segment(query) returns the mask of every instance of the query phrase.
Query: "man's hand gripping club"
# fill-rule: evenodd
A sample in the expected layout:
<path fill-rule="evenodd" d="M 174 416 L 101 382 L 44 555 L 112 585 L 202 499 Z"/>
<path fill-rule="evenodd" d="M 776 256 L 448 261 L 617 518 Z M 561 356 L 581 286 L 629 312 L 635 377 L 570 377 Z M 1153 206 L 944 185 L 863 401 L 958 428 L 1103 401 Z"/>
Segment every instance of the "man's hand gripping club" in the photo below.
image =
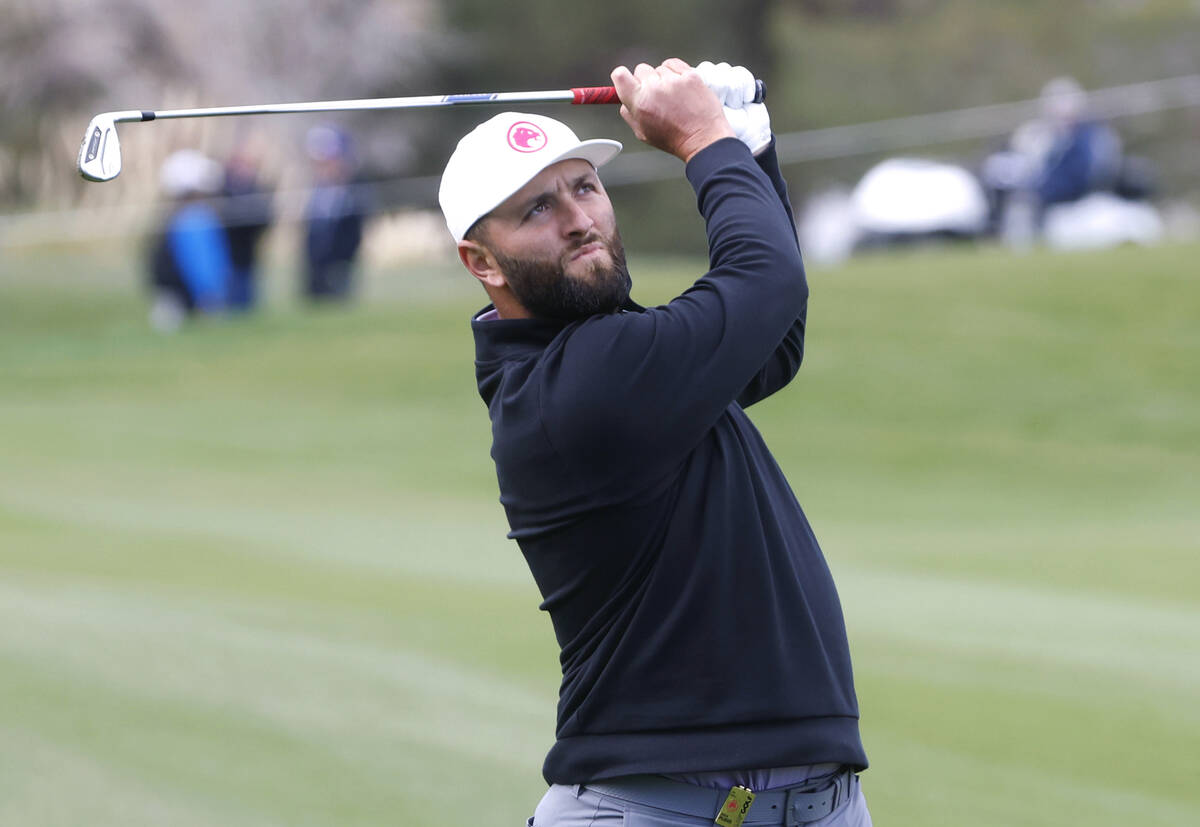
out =
<path fill-rule="evenodd" d="M 686 163 L 697 153 L 716 141 L 726 137 L 737 137 L 725 115 L 720 101 L 698 72 L 682 60 L 671 58 L 656 68 L 640 63 L 632 73 L 624 66 L 617 67 L 610 76 L 622 103 L 620 113 L 639 140 L 678 157 Z"/>

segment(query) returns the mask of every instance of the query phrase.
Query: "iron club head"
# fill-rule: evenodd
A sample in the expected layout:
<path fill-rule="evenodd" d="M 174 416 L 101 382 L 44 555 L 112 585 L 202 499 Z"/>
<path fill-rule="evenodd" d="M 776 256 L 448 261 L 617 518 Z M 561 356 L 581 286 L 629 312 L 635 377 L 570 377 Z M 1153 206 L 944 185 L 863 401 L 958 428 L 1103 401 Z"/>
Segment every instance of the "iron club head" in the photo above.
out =
<path fill-rule="evenodd" d="M 122 168 L 121 149 L 116 128 L 116 122 L 146 119 L 143 112 L 138 111 L 100 113 L 95 116 L 89 124 L 80 146 L 77 164 L 80 174 L 87 180 L 99 182 L 112 180 L 119 174 Z"/>
<path fill-rule="evenodd" d="M 98 182 L 107 181 L 116 177 L 121 172 L 121 158 L 120 147 L 114 120 L 108 112 L 94 117 L 89 124 L 80 146 L 78 161 L 78 169 L 83 178 Z"/>

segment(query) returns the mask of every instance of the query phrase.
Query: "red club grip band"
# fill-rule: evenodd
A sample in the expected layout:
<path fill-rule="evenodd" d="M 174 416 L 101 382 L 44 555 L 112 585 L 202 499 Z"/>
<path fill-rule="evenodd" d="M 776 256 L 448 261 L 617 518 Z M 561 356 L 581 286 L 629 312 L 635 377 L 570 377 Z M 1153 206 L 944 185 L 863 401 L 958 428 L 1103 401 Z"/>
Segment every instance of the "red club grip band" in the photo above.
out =
<path fill-rule="evenodd" d="M 574 96 L 573 104 L 620 104 L 619 98 L 614 87 L 583 87 L 570 89 Z M 755 79 L 756 92 L 752 103 L 764 103 L 766 91 L 764 81 Z"/>
<path fill-rule="evenodd" d="M 573 104 L 620 104 L 620 100 L 614 87 L 608 86 L 606 87 L 593 87 L 571 88 L 574 97 Z"/>

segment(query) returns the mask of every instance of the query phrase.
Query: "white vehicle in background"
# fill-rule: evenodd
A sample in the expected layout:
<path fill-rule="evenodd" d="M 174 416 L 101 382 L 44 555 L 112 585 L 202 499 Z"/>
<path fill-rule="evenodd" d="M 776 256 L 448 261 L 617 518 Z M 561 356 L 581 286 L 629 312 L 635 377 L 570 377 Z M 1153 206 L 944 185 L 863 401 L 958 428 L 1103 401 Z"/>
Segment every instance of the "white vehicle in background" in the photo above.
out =
<path fill-rule="evenodd" d="M 978 179 L 967 169 L 955 165 L 917 158 L 896 158 L 883 161 L 869 170 L 852 190 L 830 190 L 819 194 L 809 201 L 799 221 L 802 247 L 807 258 L 817 263 L 834 263 L 860 249 L 935 240 L 975 239 L 987 233 L 989 222 L 989 206 L 986 194 Z"/>
<path fill-rule="evenodd" d="M 1125 197 L 1113 192 L 1095 192 L 1073 202 L 1047 206 L 1039 228 L 1033 205 L 1012 199 L 998 217 L 981 180 L 963 166 L 915 158 L 888 159 L 871 168 L 852 189 L 829 189 L 810 197 L 797 223 L 805 258 L 816 264 L 834 264 L 861 250 L 923 242 L 977 239 L 994 236 L 1017 250 L 1040 243 L 1057 250 L 1095 249 L 1130 244 L 1155 244 L 1165 239 L 1165 225 L 1159 210 L 1146 199 Z"/>
<path fill-rule="evenodd" d="M 899 243 L 925 239 L 970 239 L 985 234 L 988 224 L 988 201 L 982 186 L 968 170 L 954 165 L 923 159 L 898 158 L 884 161 L 869 170 L 851 193 L 851 205 L 860 237 L 859 245 Z"/>

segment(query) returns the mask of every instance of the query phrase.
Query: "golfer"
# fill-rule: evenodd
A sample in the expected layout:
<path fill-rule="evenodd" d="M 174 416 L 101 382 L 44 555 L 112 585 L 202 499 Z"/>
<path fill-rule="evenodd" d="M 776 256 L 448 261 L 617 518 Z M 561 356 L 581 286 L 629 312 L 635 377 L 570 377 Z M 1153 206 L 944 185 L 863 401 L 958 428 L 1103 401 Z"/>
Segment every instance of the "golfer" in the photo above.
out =
<path fill-rule="evenodd" d="M 618 67 L 612 74 L 624 118 L 640 140 L 683 160 L 707 228 L 711 269 L 668 305 L 646 309 L 629 300 L 631 282 L 611 203 L 596 171 L 622 148 L 614 140 L 579 140 L 567 126 L 538 114 L 506 113 L 485 122 L 461 140 L 445 168 L 439 199 L 462 261 L 492 300 L 473 320 L 478 388 L 489 410 L 501 502 L 549 613 L 559 645 L 562 674 L 555 740 L 542 769 L 550 787 L 529 823 L 537 827 L 603 825 L 870 825 L 857 774 L 866 767 L 844 619 L 829 568 L 789 484 L 744 410 L 787 385 L 801 363 L 808 290 L 765 105 L 751 103 L 754 80 L 744 68 L 671 60 L 659 66 Z"/>

